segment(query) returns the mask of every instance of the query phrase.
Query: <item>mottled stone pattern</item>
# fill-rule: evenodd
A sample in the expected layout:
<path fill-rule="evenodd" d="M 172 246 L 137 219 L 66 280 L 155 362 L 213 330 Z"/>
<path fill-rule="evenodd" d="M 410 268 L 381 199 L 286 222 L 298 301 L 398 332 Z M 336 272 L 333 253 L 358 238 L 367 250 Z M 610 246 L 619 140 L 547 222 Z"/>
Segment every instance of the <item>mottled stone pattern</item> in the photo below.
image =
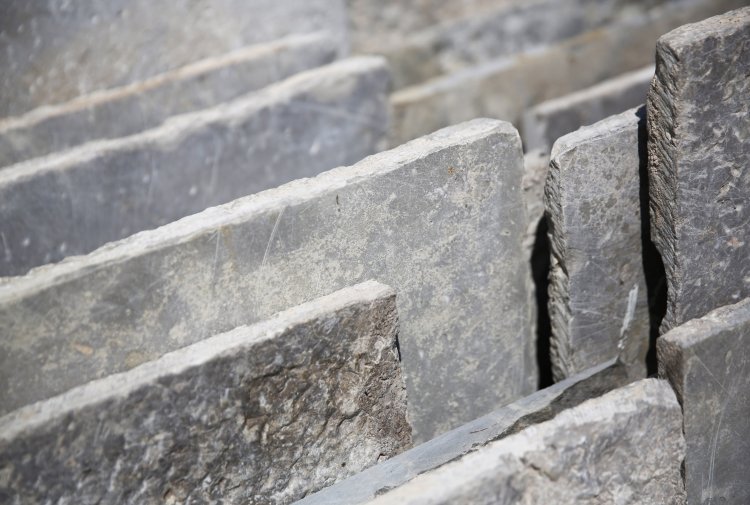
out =
<path fill-rule="evenodd" d="M 691 505 L 725 504 L 737 505 L 750 503 L 750 481 L 748 477 L 748 464 L 750 458 L 750 327 L 750 298 L 736 304 L 720 308 L 699 319 L 692 320 L 665 333 L 657 342 L 660 376 L 670 380 L 682 405 L 684 414 L 684 430 L 687 446 L 685 462 L 685 480 L 688 500 Z"/>
<path fill-rule="evenodd" d="M 648 99 L 650 199 L 653 239 L 663 258 L 668 282 L 668 305 L 661 329 L 665 331 L 720 306 L 735 302 L 750 295 L 750 204 L 750 169 L 750 100 L 750 8 L 744 8 L 691 25 L 681 27 L 660 38 L 657 47 L 657 70 Z"/>
<path fill-rule="evenodd" d="M 216 336 L 119 375 L 96 381 L 44 402 L 29 406 L 0 419 L 0 502 L 11 504 L 56 503 L 216 503 L 281 504 L 290 502 L 411 446 L 411 433 L 406 417 L 406 394 L 400 371 L 396 342 L 398 323 L 394 291 L 376 282 L 367 282 L 287 311 L 267 321 Z"/>
<path fill-rule="evenodd" d="M 400 343 L 413 423 L 421 441 L 495 410 L 533 391 L 537 374 L 529 326 L 527 262 L 521 246 L 526 224 L 521 185 L 523 171 L 521 145 L 517 131 L 507 123 L 485 119 L 454 126 L 358 163 L 232 202 L 107 246 L 87 256 L 72 258 L 0 284 L 0 405 L 7 410 L 55 394 L 86 381 L 120 371 L 216 333 L 266 318 L 278 311 L 366 279 L 378 279 L 399 291 Z"/>
<path fill-rule="evenodd" d="M 643 269 L 640 188 L 641 140 L 645 141 L 645 109 L 627 111 L 562 137 L 554 145 L 544 196 L 552 252 L 549 295 L 549 310 L 552 329 L 551 352 L 554 376 L 559 379 L 615 356 L 619 356 L 635 378 L 645 376 L 646 356 L 649 345 L 649 311 L 645 274 Z"/>
<path fill-rule="evenodd" d="M 374 505 L 395 504 L 530 504 L 551 503 L 565 505 L 655 504 L 684 505 L 685 501 L 680 469 L 685 450 L 681 427 L 681 412 L 673 391 L 666 382 L 653 379 L 645 379 L 563 412 L 552 420 L 529 428 L 431 472 L 418 477 L 409 483 L 370 502 Z"/>
<path fill-rule="evenodd" d="M 130 137 L 85 144 L 73 150 L 0 169 L 0 275 L 21 275 L 33 267 L 91 251 L 104 244 L 146 229 L 151 229 L 212 206 L 342 165 L 353 163 L 383 148 L 387 119 L 388 72 L 382 57 L 361 57 L 341 61 L 293 76 L 284 81 L 214 108 L 174 117 L 159 127 Z"/>

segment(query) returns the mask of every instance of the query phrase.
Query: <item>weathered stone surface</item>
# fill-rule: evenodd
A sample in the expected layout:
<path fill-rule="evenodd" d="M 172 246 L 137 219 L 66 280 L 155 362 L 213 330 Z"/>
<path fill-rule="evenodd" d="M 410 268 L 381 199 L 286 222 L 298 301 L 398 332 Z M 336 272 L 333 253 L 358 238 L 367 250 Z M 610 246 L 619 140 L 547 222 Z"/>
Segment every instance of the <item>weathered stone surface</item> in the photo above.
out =
<path fill-rule="evenodd" d="M 582 126 L 591 124 L 645 103 L 647 94 L 654 71 L 653 65 L 642 69 L 624 74 L 591 87 L 538 105 L 523 114 L 523 138 L 526 149 L 549 151 L 554 142 L 565 134 L 575 131 Z"/>
<path fill-rule="evenodd" d="M 490 443 L 518 432 L 528 426 L 551 419 L 560 412 L 622 385 L 626 382 L 624 369 L 613 360 L 605 364 L 593 368 L 515 402 L 492 413 L 477 419 L 351 477 L 333 486 L 324 489 L 300 501 L 298 505 L 352 505 L 366 502 L 389 490 L 400 486 L 418 476 L 485 446 Z"/>
<path fill-rule="evenodd" d="M 216 105 L 283 79 L 301 71 L 329 63 L 335 59 L 338 49 L 334 41 L 324 33 L 291 36 L 278 41 L 250 46 L 228 54 L 203 60 L 130 85 L 92 93 L 62 104 L 42 107 L 21 116 L 0 120 L 0 166 L 8 165 L 79 145 L 88 141 L 130 135 L 157 126 L 172 115 L 194 111 Z"/>
<path fill-rule="evenodd" d="M 371 277 L 392 286 L 399 292 L 400 343 L 413 423 L 421 441 L 469 421 L 533 392 L 537 372 L 533 358 L 527 301 L 527 266 L 522 244 L 526 223 L 521 186 L 523 168 L 520 138 L 512 125 L 494 120 L 478 120 L 452 127 L 358 163 L 232 202 L 107 246 L 87 256 L 72 258 L 0 284 L 0 405 L 7 410 L 47 397 L 86 381 L 119 371 L 219 332 L 266 318 L 273 313 Z"/>
<path fill-rule="evenodd" d="M 657 340 L 660 376 L 670 379 L 684 412 L 684 430 L 687 447 L 685 462 L 685 478 L 688 502 L 697 505 L 714 503 L 729 504 L 750 504 L 750 481 L 748 477 L 748 462 L 750 458 L 750 327 L 750 298 L 736 304 L 720 308 L 699 319 L 692 320 L 671 330 Z"/>
<path fill-rule="evenodd" d="M 437 504 L 460 503 L 483 504 L 539 503 L 608 505 L 615 503 L 623 505 L 640 504 L 685 504 L 680 468 L 685 451 L 681 427 L 680 406 L 667 382 L 654 379 L 645 379 L 584 403 L 561 413 L 551 420 L 494 443 L 431 472 L 421 475 L 410 482 L 369 502 L 374 505 L 395 504 Z"/>
<path fill-rule="evenodd" d="M 650 328 L 647 289 L 643 265 L 640 185 L 641 152 L 640 146 L 645 140 L 645 109 L 639 108 L 616 115 L 563 137 L 554 144 L 544 196 L 552 252 L 549 295 L 549 309 L 552 331 L 551 350 L 554 376 L 559 379 L 585 369 L 594 364 L 619 355 L 634 377 L 645 377 Z"/>
<path fill-rule="evenodd" d="M 524 245 L 530 256 L 535 242 L 537 230 L 541 220 L 544 216 L 544 205 L 543 200 L 544 188 L 548 170 L 549 160 L 549 156 L 542 151 L 536 150 L 524 154 L 524 175 L 523 180 L 524 198 L 527 211 L 528 222 L 527 227 L 527 234 L 524 241 Z"/>
<path fill-rule="evenodd" d="M 77 254 L 85 254 L 106 243 L 145 229 L 154 228 L 207 208 L 302 177 L 311 176 L 340 165 L 353 163 L 383 148 L 387 119 L 388 72 L 382 57 L 363 57 L 349 59 L 293 76 L 282 82 L 210 109 L 174 117 L 157 128 L 125 138 L 93 142 L 53 156 L 35 159 L 0 170 L 0 236 L 2 240 L 0 275 L 20 275 L 31 268 Z"/>
<path fill-rule="evenodd" d="M 3 70 L 0 80 L 0 117 L 19 115 L 43 105 L 64 102 L 93 91 L 133 83 L 206 57 L 215 56 L 256 43 L 270 41 L 290 34 L 326 31 L 332 34 L 342 51 L 346 50 L 346 14 L 342 0 L 176 0 L 164 3 L 156 11 L 151 0 L 101 0 L 85 2 L 70 2 L 63 0 L 4 0 L 0 6 L 0 66 Z"/>
<path fill-rule="evenodd" d="M 663 258 L 668 281 L 668 304 L 662 327 L 665 331 L 720 306 L 736 302 L 750 295 L 750 175 L 750 99 L 750 8 L 744 8 L 691 25 L 681 27 L 660 38 L 657 47 L 656 75 L 648 96 L 650 201 L 653 239 Z"/>
<path fill-rule="evenodd" d="M 127 372 L 93 382 L 46 401 L 28 406 L 0 419 L 0 498 L 5 503 L 136 503 L 177 502 L 288 503 L 399 452 L 411 446 L 411 431 L 406 418 L 406 395 L 398 361 L 396 295 L 389 287 L 371 281 L 288 310 L 254 326 L 242 327 L 171 353 Z"/>

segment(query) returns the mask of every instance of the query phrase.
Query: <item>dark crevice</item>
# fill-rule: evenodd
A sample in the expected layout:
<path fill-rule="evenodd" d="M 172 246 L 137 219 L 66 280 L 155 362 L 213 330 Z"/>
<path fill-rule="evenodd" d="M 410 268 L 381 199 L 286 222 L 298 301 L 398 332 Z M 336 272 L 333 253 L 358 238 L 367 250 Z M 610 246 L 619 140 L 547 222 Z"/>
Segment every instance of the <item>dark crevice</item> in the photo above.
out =
<path fill-rule="evenodd" d="M 530 260 L 530 264 L 535 290 L 535 300 L 537 309 L 536 336 L 537 367 L 539 372 L 538 381 L 538 388 L 542 389 L 554 384 L 550 354 L 551 328 L 548 307 L 548 293 L 550 265 L 550 244 L 548 236 L 548 224 L 545 216 L 540 221 L 535 234 L 535 238 Z"/>

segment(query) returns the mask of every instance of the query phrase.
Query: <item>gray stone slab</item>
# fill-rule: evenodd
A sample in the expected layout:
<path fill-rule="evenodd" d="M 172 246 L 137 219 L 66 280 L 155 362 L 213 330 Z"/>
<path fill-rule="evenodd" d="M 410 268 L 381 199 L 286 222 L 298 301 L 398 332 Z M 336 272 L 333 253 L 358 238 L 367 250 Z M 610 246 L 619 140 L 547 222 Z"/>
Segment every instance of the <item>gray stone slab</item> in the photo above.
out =
<path fill-rule="evenodd" d="M 394 290 L 376 282 L 366 282 L 289 310 L 253 326 L 241 327 L 169 354 L 127 372 L 95 381 L 43 402 L 28 406 L 0 419 L 0 499 L 5 503 L 175 503 L 179 502 L 288 503 L 398 453 L 411 446 L 411 430 L 406 418 L 406 393 L 400 370 L 397 346 L 398 320 Z"/>
<path fill-rule="evenodd" d="M 527 300 L 527 266 L 521 245 L 526 225 L 521 186 L 523 168 L 520 138 L 512 125 L 494 120 L 478 120 L 452 127 L 361 162 L 229 203 L 104 247 L 87 256 L 76 257 L 0 282 L 0 407 L 10 409 L 51 396 L 86 381 L 120 371 L 216 333 L 266 318 L 278 311 L 366 279 L 387 282 L 399 292 L 400 343 L 413 423 L 421 441 L 492 411 L 534 391 L 537 373 L 532 351 Z"/>
<path fill-rule="evenodd" d="M 544 197 L 552 253 L 548 304 L 552 330 L 551 353 L 554 377 L 560 379 L 614 356 L 621 356 L 633 377 L 645 377 L 650 325 L 646 280 L 643 265 L 640 184 L 641 153 L 646 131 L 644 107 L 611 117 L 563 137 L 556 142 L 553 148 Z"/>
<path fill-rule="evenodd" d="M 131 135 L 157 126 L 172 115 L 194 111 L 213 106 L 258 89 L 302 71 L 332 62 L 338 51 L 335 41 L 324 33 L 291 36 L 274 42 L 254 45 L 223 55 L 203 60 L 150 78 L 140 82 L 82 96 L 62 104 L 42 107 L 21 116 L 0 120 L 0 167 L 69 148 L 93 140 Z"/>
<path fill-rule="evenodd" d="M 526 397 L 496 411 L 464 425 L 370 468 L 335 485 L 321 490 L 299 501 L 299 505 L 353 505 L 366 502 L 423 474 L 485 446 L 490 443 L 518 432 L 528 426 L 549 420 L 562 411 L 625 384 L 626 378 L 623 367 L 612 360 Z"/>
<path fill-rule="evenodd" d="M 340 165 L 351 164 L 383 148 L 387 121 L 387 95 L 389 76 L 382 57 L 361 57 L 341 61 L 293 76 L 282 82 L 209 109 L 174 117 L 156 128 L 129 137 L 94 142 L 48 157 L 38 158 L 0 170 L 0 275 L 21 275 L 33 267 L 91 251 L 104 244 L 142 230 L 151 229 L 210 207 L 303 177 L 308 177 Z"/>
<path fill-rule="evenodd" d="M 750 459 L 750 361 L 750 298 L 736 304 L 720 308 L 699 319 L 692 320 L 667 332 L 657 340 L 659 375 L 669 379 L 675 390 L 684 412 L 684 430 L 687 447 L 685 462 L 685 482 L 689 503 L 698 505 L 714 503 L 736 505 L 750 503 L 750 481 L 748 477 L 748 463 Z"/>
<path fill-rule="evenodd" d="M 533 426 L 414 479 L 408 483 L 369 502 L 373 505 L 398 504 L 439 504 L 460 503 L 483 504 L 534 504 L 538 503 L 608 505 L 615 503 L 624 505 L 655 504 L 685 505 L 685 498 L 680 468 L 685 452 L 685 444 L 681 429 L 682 418 L 679 405 L 668 383 L 655 379 L 645 379 L 560 413 L 552 420 Z"/>
<path fill-rule="evenodd" d="M 330 32 L 343 53 L 347 49 L 346 16 L 343 0 L 173 0 L 155 9 L 151 0 L 101 0 L 85 2 L 70 2 L 63 0 L 4 0 L 0 6 L 0 66 L 3 70 L 0 80 L 0 117 L 19 115 L 43 105 L 63 102 L 94 91 L 133 83 L 204 58 L 220 55 L 255 43 L 266 42 L 295 33 Z"/>
<path fill-rule="evenodd" d="M 750 137 L 750 79 L 750 8 L 744 8 L 691 25 L 681 27 L 660 38 L 657 47 L 656 75 L 648 97 L 650 203 L 653 240 L 662 256 L 668 284 L 667 311 L 662 323 L 662 332 L 717 308 L 750 296 L 750 177 L 750 150 L 748 144 Z"/>

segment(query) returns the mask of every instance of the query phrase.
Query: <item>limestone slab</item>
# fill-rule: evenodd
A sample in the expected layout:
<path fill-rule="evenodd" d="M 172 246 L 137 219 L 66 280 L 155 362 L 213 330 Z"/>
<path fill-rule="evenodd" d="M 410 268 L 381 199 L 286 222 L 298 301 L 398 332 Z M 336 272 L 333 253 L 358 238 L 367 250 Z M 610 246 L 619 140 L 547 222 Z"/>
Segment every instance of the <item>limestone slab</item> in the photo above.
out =
<path fill-rule="evenodd" d="M 652 219 L 652 236 L 664 262 L 668 286 L 667 311 L 662 324 L 663 332 L 718 307 L 735 302 L 750 295 L 750 188 L 750 102 L 746 99 L 750 91 L 750 8 L 744 8 L 677 29 L 660 38 L 657 47 L 656 75 L 648 97 L 650 206 Z"/>

